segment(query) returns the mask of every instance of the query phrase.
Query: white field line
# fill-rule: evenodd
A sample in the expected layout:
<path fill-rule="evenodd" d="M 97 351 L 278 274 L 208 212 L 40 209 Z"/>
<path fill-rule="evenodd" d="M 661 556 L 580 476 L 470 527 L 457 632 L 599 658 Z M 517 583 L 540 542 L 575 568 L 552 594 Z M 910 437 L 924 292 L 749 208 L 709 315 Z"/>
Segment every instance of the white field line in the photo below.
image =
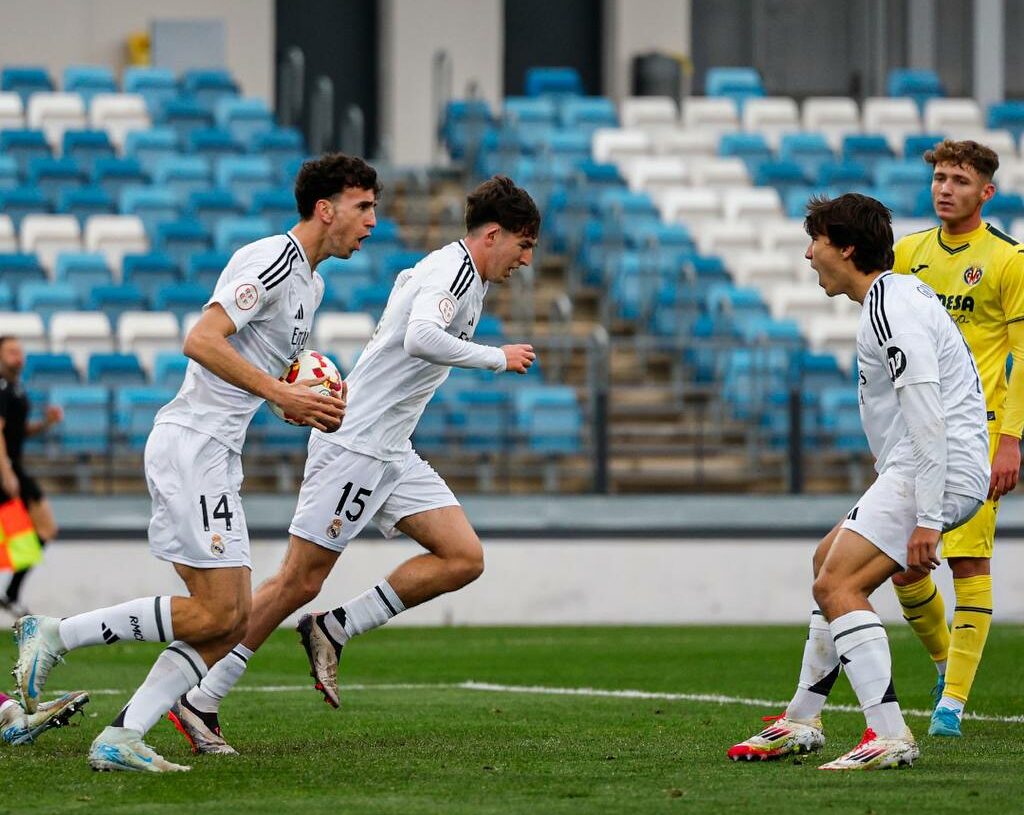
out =
<path fill-rule="evenodd" d="M 711 694 L 656 692 L 630 689 L 626 690 L 613 690 L 589 688 L 564 688 L 544 686 L 525 686 L 466 681 L 459 683 L 407 683 L 351 684 L 340 686 L 341 694 L 350 691 L 455 690 L 498 693 L 605 698 L 697 702 L 762 708 L 770 710 L 783 710 L 789 701 L 784 701 Z M 278 693 L 311 692 L 311 684 L 297 685 L 238 686 L 233 692 L 254 693 Z M 966 712 L 963 719 L 970 720 L 1014 724 L 1024 723 L 1024 715 L 1000 716 Z M 825 711 L 859 713 L 861 708 L 851 705 L 838 705 L 826 704 Z M 130 690 L 106 688 L 88 691 L 92 695 L 128 695 Z M 903 709 L 904 715 L 926 718 L 931 718 L 931 710 Z"/>

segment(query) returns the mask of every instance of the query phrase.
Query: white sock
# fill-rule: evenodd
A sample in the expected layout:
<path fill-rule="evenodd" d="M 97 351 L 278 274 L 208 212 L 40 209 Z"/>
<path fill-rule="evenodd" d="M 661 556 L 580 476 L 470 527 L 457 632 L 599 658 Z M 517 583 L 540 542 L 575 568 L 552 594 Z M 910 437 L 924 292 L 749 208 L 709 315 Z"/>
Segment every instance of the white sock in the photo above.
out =
<path fill-rule="evenodd" d="M 963 701 L 944 695 L 941 698 L 936 708 L 943 708 L 951 710 L 956 713 L 958 718 L 962 718 L 965 707 L 965 703 Z"/>
<path fill-rule="evenodd" d="M 170 708 L 177 699 L 200 681 L 207 674 L 207 666 L 197 651 L 184 641 L 173 641 L 159 656 L 145 680 L 111 726 L 128 728 L 145 735 Z"/>
<path fill-rule="evenodd" d="M 198 710 L 209 713 L 216 713 L 222 700 L 231 690 L 240 679 L 247 667 L 247 662 L 254 652 L 240 643 L 213 666 L 199 684 L 188 692 L 187 701 Z"/>
<path fill-rule="evenodd" d="M 59 625 L 59 636 L 67 650 L 104 643 L 113 644 L 121 640 L 147 642 L 169 642 L 173 640 L 170 596 L 142 597 L 117 605 L 80 614 L 62 620 Z"/>
<path fill-rule="evenodd" d="M 863 710 L 869 727 L 881 738 L 894 738 L 902 736 L 906 728 L 892 682 L 891 658 L 886 631 L 877 615 L 873 611 L 857 610 L 846 614 L 833 621 L 830 626 L 840 660 Z"/>
<path fill-rule="evenodd" d="M 941 660 L 934 663 L 940 677 L 944 677 L 946 672 L 947 660 Z"/>
<path fill-rule="evenodd" d="M 786 717 L 800 721 L 811 721 L 819 717 L 833 685 L 841 670 L 841 665 L 829 625 L 820 611 L 815 609 L 811 617 L 808 637 L 805 646 L 797 690 L 787 708 Z"/>
<path fill-rule="evenodd" d="M 16 714 L 24 713 L 19 703 L 13 699 L 7 697 L 0 705 L 0 721 L 3 721 L 5 716 L 15 713 L 15 708 L 17 708 Z"/>
<path fill-rule="evenodd" d="M 382 625 L 405 609 L 404 604 L 386 580 L 337 608 L 327 613 L 323 619 L 323 624 L 330 638 L 334 640 L 337 646 L 342 646 L 352 637 L 366 632 Z"/>

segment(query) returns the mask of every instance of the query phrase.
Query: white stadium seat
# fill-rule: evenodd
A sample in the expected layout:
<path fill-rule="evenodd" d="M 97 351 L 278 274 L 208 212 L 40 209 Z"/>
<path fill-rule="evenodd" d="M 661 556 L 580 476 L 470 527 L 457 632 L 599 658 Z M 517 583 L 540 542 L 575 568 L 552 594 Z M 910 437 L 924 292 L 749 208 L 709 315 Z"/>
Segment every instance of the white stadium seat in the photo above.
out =
<path fill-rule="evenodd" d="M 720 256 L 731 273 L 737 258 L 759 248 L 760 239 L 759 231 L 753 223 L 740 223 L 717 220 L 703 223 L 699 231 L 695 233 L 699 251 L 705 255 L 715 255 Z"/>
<path fill-rule="evenodd" d="M 94 353 L 109 353 L 114 351 L 115 345 L 110 323 L 106 314 L 102 312 L 74 312 L 58 312 L 53 315 L 50 321 L 51 350 L 56 353 L 70 353 L 77 368 L 84 374 L 87 370 L 89 356 Z"/>
<path fill-rule="evenodd" d="M 803 130 L 822 133 L 833 150 L 839 150 L 844 135 L 861 132 L 861 118 L 857 103 L 850 97 L 811 97 L 804 100 L 802 112 Z"/>
<path fill-rule="evenodd" d="M 694 185 L 720 190 L 752 185 L 748 167 L 742 159 L 735 157 L 718 157 L 699 162 L 692 163 L 690 167 L 691 180 Z"/>
<path fill-rule="evenodd" d="M 925 230 L 937 226 L 939 222 L 934 218 L 894 218 L 892 225 L 895 241 L 907 235 Z"/>
<path fill-rule="evenodd" d="M 647 130 L 655 130 L 678 127 L 679 121 L 679 114 L 677 102 L 669 97 L 628 97 L 622 101 L 620 111 L 620 120 L 624 128 L 633 128 Z"/>
<path fill-rule="evenodd" d="M 1017 154 L 1017 147 L 1015 139 L 1009 131 L 1003 130 L 992 130 L 970 126 L 960 127 L 953 126 L 947 130 L 949 137 L 959 140 L 973 140 L 994 150 L 999 156 L 1001 169 L 1005 159 L 1013 160 Z"/>
<path fill-rule="evenodd" d="M 777 221 L 784 218 L 784 210 L 781 198 L 777 190 L 772 187 L 729 188 L 723 192 L 723 211 L 728 221 L 746 220 L 759 224 L 769 221 Z"/>
<path fill-rule="evenodd" d="M 732 99 L 720 97 L 689 97 L 683 105 L 683 115 L 682 119 L 684 127 L 688 129 L 700 129 L 718 134 L 740 130 L 740 122 L 735 103 Z"/>
<path fill-rule="evenodd" d="M 601 163 L 616 163 L 621 160 L 636 156 L 649 155 L 652 151 L 652 144 L 650 135 L 640 130 L 629 130 L 614 128 L 600 128 L 595 131 L 592 138 L 592 154 L 595 161 Z"/>
<path fill-rule="evenodd" d="M 761 133 L 772 148 L 777 149 L 783 134 L 800 131 L 800 120 L 799 111 L 796 101 L 790 97 L 763 97 L 748 99 L 743 105 L 742 122 L 744 131 Z"/>
<path fill-rule="evenodd" d="M 27 113 L 27 124 L 30 129 L 42 130 L 48 142 L 56 151 L 60 152 L 64 130 L 78 130 L 86 128 L 86 112 L 82 97 L 76 93 L 60 93 L 38 92 L 29 97 Z"/>
<path fill-rule="evenodd" d="M 777 251 L 790 253 L 799 257 L 803 256 L 811 240 L 804 229 L 802 218 L 788 218 L 779 221 L 772 221 L 762 224 L 761 231 L 762 248 L 767 251 Z"/>
<path fill-rule="evenodd" d="M 318 347 L 334 359 L 344 372 L 350 372 L 359 354 L 372 335 L 376 324 L 369 314 L 361 312 L 329 313 L 318 315 L 315 332 Z"/>
<path fill-rule="evenodd" d="M 57 255 L 65 251 L 81 251 L 81 232 L 78 219 L 73 215 L 29 214 L 23 218 L 20 228 L 20 251 L 27 253 L 34 253 L 38 256 L 40 263 L 52 279 Z"/>
<path fill-rule="evenodd" d="M 669 222 L 683 222 L 694 230 L 703 222 L 720 220 L 723 216 L 721 195 L 719 191 L 705 187 L 692 187 L 675 189 L 664 193 L 658 203 L 663 219 Z"/>
<path fill-rule="evenodd" d="M 916 104 L 913 99 L 902 97 L 871 97 L 864 100 L 863 109 L 863 129 L 865 133 L 875 133 L 884 135 L 893 151 L 898 155 L 902 155 L 905 136 L 922 132 L 921 118 Z"/>
<path fill-rule="evenodd" d="M 776 284 L 790 284 L 797 281 L 796 273 L 799 267 L 797 260 L 788 254 L 775 252 L 765 252 L 761 250 L 751 251 L 747 250 L 734 256 L 730 269 L 739 285 L 754 285 L 768 293 Z"/>
<path fill-rule="evenodd" d="M 22 100 L 19 94 L 12 92 L 2 92 L 0 95 L 0 130 L 9 129 L 23 129 L 25 126 L 24 109 Z"/>
<path fill-rule="evenodd" d="M 118 349 L 124 353 L 135 353 L 146 370 L 152 371 L 155 356 L 159 353 L 165 351 L 181 352 L 181 341 L 178 321 L 174 314 L 169 312 L 127 311 L 120 316 L 117 328 Z"/>
<path fill-rule="evenodd" d="M 806 332 L 812 350 L 817 353 L 828 352 L 834 354 L 842 367 L 846 370 L 851 370 L 855 353 L 856 339 L 860 318 L 859 314 L 838 315 L 834 313 L 811 319 L 807 325 Z M 832 299 L 848 299 L 843 296 Z"/>
<path fill-rule="evenodd" d="M 967 130 L 979 130 L 985 128 L 985 120 L 980 106 L 976 100 L 968 98 L 932 98 L 925 101 L 923 120 L 925 131 L 944 134 L 960 139 L 958 133 Z"/>
<path fill-rule="evenodd" d="M 2 326 L 2 333 L 19 338 L 26 352 L 46 352 L 50 349 L 44 324 L 40 315 L 34 313 L 20 312 L 0 312 L 0 326 Z"/>
<path fill-rule="evenodd" d="M 833 316 L 834 311 L 833 307 L 824 291 L 817 284 L 813 271 L 808 268 L 810 280 L 801 282 L 779 283 L 766 290 L 769 305 L 773 317 L 794 319 L 804 327 L 816 318 Z"/>
<path fill-rule="evenodd" d="M 89 123 L 91 128 L 106 130 L 112 142 L 119 151 L 123 148 L 126 133 L 132 130 L 145 130 L 151 128 L 151 121 L 144 98 L 138 94 L 115 93 L 99 93 L 92 98 L 89 109 Z"/>
<path fill-rule="evenodd" d="M 689 160 L 701 160 L 717 157 L 719 138 L 716 133 L 704 130 L 690 130 L 677 128 L 653 133 L 654 152 L 659 155 L 680 157 Z"/>
<path fill-rule="evenodd" d="M 623 175 L 630 188 L 635 191 L 647 191 L 655 197 L 667 189 L 685 185 L 688 179 L 688 173 L 685 162 L 681 158 L 664 156 L 644 156 L 632 159 L 627 166 L 623 168 Z"/>
<path fill-rule="evenodd" d="M 127 254 L 145 253 L 150 248 L 143 223 L 137 215 L 92 215 L 86 221 L 84 241 L 86 251 L 103 253 L 108 265 L 115 271 L 115 278 L 119 279 L 123 256 Z"/>
<path fill-rule="evenodd" d="M 18 241 L 13 222 L 9 215 L 4 214 L 0 214 L 0 253 L 13 253 L 18 251 Z"/>

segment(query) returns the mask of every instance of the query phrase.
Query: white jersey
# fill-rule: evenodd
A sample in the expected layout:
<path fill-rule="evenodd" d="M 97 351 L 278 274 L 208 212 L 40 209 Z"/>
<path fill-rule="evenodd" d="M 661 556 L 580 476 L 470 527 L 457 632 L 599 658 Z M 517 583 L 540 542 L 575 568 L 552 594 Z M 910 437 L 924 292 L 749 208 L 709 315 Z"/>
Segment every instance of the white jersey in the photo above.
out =
<path fill-rule="evenodd" d="M 406 350 L 406 336 L 410 325 L 423 320 L 469 345 L 480 317 L 487 288 L 476 268 L 470 253 L 463 241 L 456 241 L 429 254 L 412 268 L 403 271 L 398 275 L 379 323 L 347 379 L 348 405 L 341 429 L 331 434 L 312 433 L 332 443 L 381 460 L 402 460 L 412 447 L 410 438 L 427 403 L 449 375 L 452 366 L 432 362 L 410 355 Z M 498 371 L 504 369 L 505 357 L 501 349 L 475 345 L 477 365 Z"/>
<path fill-rule="evenodd" d="M 864 300 L 857 336 L 861 420 L 880 474 L 891 469 L 912 481 L 916 475 L 916 459 L 896 391 L 914 383 L 939 383 L 947 444 L 946 491 L 985 500 L 990 479 L 989 448 L 984 397 L 977 369 L 965 340 L 931 288 L 912 277 L 884 272 L 873 283 Z"/>
<path fill-rule="evenodd" d="M 324 284 L 320 275 L 312 271 L 299 241 L 289 233 L 270 237 L 249 244 L 236 251 L 219 277 L 213 295 L 204 308 L 219 303 L 234 323 L 236 330 L 227 340 L 247 362 L 276 378 L 303 350 L 309 337 L 315 311 L 323 298 Z M 183 384 L 175 398 L 160 410 L 154 424 L 169 423 L 184 426 L 213 437 L 235 452 L 240 454 L 249 423 L 264 400 L 223 380 L 194 361 L 189 362 Z"/>

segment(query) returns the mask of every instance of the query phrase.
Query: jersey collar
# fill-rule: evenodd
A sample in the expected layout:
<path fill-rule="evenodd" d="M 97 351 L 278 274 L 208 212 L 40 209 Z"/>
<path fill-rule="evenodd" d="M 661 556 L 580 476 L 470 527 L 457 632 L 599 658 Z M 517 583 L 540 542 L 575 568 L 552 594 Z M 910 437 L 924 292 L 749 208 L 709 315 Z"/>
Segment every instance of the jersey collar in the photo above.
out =
<path fill-rule="evenodd" d="M 937 229 L 936 234 L 937 241 L 940 247 L 946 252 L 951 255 L 957 254 L 969 248 L 971 242 L 982 237 L 988 228 L 988 224 L 983 221 L 978 228 L 968 233 L 957 235 L 951 235 L 945 232 L 941 226 Z"/>
<path fill-rule="evenodd" d="M 459 239 L 457 242 L 460 247 L 465 253 L 469 260 L 469 262 L 474 273 L 474 278 L 482 283 L 484 282 L 475 264 L 472 254 L 462 239 Z"/>
<path fill-rule="evenodd" d="M 302 261 L 313 271 L 306 256 L 301 243 L 293 234 L 290 230 L 286 232 L 286 236 L 297 250 Z"/>

